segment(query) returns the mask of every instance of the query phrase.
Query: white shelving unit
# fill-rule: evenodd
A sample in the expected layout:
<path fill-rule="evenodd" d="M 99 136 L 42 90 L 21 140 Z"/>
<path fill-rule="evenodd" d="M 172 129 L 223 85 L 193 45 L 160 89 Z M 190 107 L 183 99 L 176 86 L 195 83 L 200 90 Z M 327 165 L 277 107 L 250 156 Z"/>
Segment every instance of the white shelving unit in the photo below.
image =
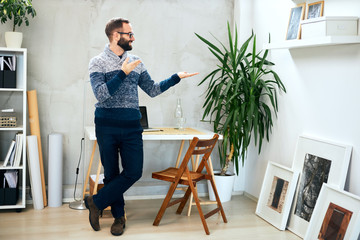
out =
<path fill-rule="evenodd" d="M 27 116 L 27 97 L 26 93 L 27 87 L 27 49 L 19 48 L 20 49 L 4 48 L 0 48 L 0 56 L 16 56 L 16 88 L 0 88 L 0 109 L 14 109 L 17 122 L 16 127 L 12 128 L 8 128 L 0 127 L 0 171 L 4 171 L 12 169 L 15 169 L 19 171 L 18 175 L 19 195 L 18 202 L 14 205 L 0 205 L 0 209 L 15 209 L 19 211 L 26 206 L 25 203 L 26 177 L 26 138 Z M 18 167 L 3 166 L 3 162 L 11 142 L 16 133 L 23 133 L 22 158 Z M 3 184 L 3 179 L 0 179 L 1 184 Z M 0 112 L 1 116 L 4 114 Z"/>
<path fill-rule="evenodd" d="M 325 36 L 327 37 L 322 37 L 310 39 L 298 40 L 289 40 L 277 43 L 274 43 L 266 44 L 262 47 L 265 49 L 284 49 L 305 48 L 334 45 L 351 44 L 359 44 L 360 42 L 360 36 Z"/>

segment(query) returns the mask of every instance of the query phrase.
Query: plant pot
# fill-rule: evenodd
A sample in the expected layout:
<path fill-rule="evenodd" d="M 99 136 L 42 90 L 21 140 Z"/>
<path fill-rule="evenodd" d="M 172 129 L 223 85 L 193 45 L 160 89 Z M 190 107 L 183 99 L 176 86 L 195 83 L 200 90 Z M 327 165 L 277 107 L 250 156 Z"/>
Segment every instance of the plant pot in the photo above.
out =
<path fill-rule="evenodd" d="M 20 32 L 5 32 L 5 41 L 7 48 L 21 48 L 21 46 L 23 38 L 23 34 Z"/>
<path fill-rule="evenodd" d="M 235 179 L 235 174 L 234 174 L 223 176 L 217 175 L 221 172 L 219 171 L 214 171 L 215 176 L 215 182 L 219 197 L 221 202 L 226 202 L 231 200 L 232 192 Z M 208 185 L 209 199 L 212 201 L 216 201 L 215 195 L 212 188 L 210 181 L 207 181 Z"/>

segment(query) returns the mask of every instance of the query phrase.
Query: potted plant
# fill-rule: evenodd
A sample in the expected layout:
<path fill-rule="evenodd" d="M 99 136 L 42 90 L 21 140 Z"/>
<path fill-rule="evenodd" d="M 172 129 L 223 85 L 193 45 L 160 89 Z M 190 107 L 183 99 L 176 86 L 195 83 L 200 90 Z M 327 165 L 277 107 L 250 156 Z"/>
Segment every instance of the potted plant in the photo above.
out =
<path fill-rule="evenodd" d="M 21 32 L 15 32 L 16 26 L 20 27 L 24 22 L 28 27 L 29 23 L 28 15 L 32 17 L 36 17 L 36 12 L 32 5 L 32 0 L 0 0 L 0 19 L 2 24 L 10 20 L 12 21 L 12 32 L 5 32 L 5 40 L 7 47 L 12 48 L 20 48 L 21 46 L 23 36 Z"/>
<path fill-rule="evenodd" d="M 206 117 L 210 117 L 209 122 L 213 123 L 214 131 L 223 135 L 223 141 L 219 143 L 220 164 L 222 168 L 220 175 L 224 177 L 230 164 L 232 161 L 237 174 L 239 171 L 239 166 L 240 158 L 243 165 L 248 148 L 252 138 L 257 146 L 260 154 L 263 139 L 266 138 L 269 142 L 269 137 L 273 124 L 273 114 L 276 114 L 278 110 L 277 97 L 277 91 L 281 91 L 286 92 L 285 87 L 277 74 L 269 68 L 275 64 L 267 60 L 268 54 L 268 50 L 258 52 L 256 48 L 256 35 L 253 34 L 238 48 L 238 34 L 235 27 L 235 38 L 232 36 L 229 23 L 227 23 L 229 44 L 227 48 L 224 44 L 217 40 L 221 46 L 221 48 L 195 33 L 198 38 L 206 44 L 213 55 L 217 58 L 218 62 L 217 68 L 207 75 L 198 85 L 208 83 L 204 105 L 203 122 Z M 252 48 L 248 52 L 248 47 L 252 40 Z M 218 192 L 224 187 L 219 186 L 217 181 Z M 230 191 L 230 199 L 233 186 L 231 184 Z"/>

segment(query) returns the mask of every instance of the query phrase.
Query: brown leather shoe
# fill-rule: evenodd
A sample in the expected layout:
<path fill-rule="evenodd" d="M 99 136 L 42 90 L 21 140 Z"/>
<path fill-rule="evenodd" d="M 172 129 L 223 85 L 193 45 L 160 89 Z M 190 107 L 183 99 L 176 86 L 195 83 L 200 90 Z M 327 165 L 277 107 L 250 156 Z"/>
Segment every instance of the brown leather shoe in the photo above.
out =
<path fill-rule="evenodd" d="M 126 221 L 124 217 L 120 217 L 122 218 L 115 218 L 114 222 L 111 227 L 111 231 L 112 235 L 117 236 L 119 236 L 123 234 L 125 226 L 125 223 Z"/>
<path fill-rule="evenodd" d="M 85 205 L 88 210 L 89 208 L 89 221 L 91 226 L 95 231 L 99 231 L 100 229 L 99 218 L 99 214 L 100 210 L 98 209 L 93 201 L 93 197 L 91 196 L 87 196 L 85 199 Z"/>

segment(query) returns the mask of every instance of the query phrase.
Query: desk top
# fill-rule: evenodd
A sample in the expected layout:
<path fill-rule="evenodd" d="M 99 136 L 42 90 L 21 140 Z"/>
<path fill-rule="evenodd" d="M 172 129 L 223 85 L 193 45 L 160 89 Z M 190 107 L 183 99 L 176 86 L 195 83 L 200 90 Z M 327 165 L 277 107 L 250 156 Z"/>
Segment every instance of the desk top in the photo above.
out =
<path fill-rule="evenodd" d="M 199 128 L 185 128 L 185 130 L 179 130 L 174 128 L 168 127 L 157 127 L 157 129 L 161 129 L 163 131 L 149 132 L 144 132 L 143 135 L 143 140 L 192 140 L 195 136 L 199 138 L 200 139 L 208 139 L 213 137 L 214 133 L 208 130 L 203 129 Z M 91 140 L 96 140 L 95 130 L 95 126 L 86 126 L 85 129 L 86 136 Z M 223 135 L 219 135 L 219 140 L 223 139 Z"/>

